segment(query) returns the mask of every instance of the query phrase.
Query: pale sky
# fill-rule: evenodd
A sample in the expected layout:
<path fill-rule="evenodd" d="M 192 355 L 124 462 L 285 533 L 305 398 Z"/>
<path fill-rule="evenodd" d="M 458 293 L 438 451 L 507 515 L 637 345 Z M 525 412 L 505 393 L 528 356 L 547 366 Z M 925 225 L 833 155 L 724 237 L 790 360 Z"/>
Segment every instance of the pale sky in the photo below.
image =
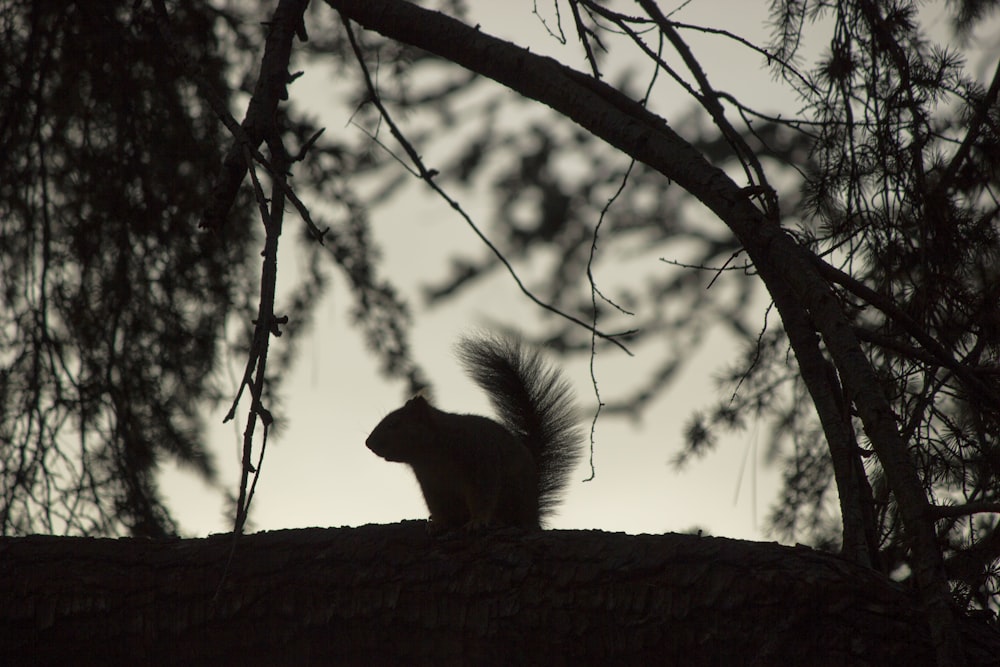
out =
<path fill-rule="evenodd" d="M 339 273 L 333 272 L 333 289 L 315 314 L 313 329 L 300 341 L 299 360 L 292 377 L 284 379 L 283 405 L 271 407 L 285 431 L 269 441 L 251 514 L 254 530 L 318 526 L 344 526 L 427 518 L 427 511 L 409 467 L 384 461 L 365 449 L 365 438 L 382 416 L 403 403 L 402 384 L 384 381 L 348 316 L 350 301 Z M 692 411 L 733 392 L 717 388 L 712 377 L 736 351 L 724 337 L 716 335 L 703 346 L 685 374 L 649 409 L 640 425 L 603 416 L 597 426 L 595 449 L 596 478 L 589 483 L 586 462 L 576 472 L 551 527 L 658 533 L 702 528 L 714 535 L 765 540 L 764 519 L 775 497 L 779 472 L 761 463 L 763 434 L 755 427 L 721 442 L 716 452 L 677 473 L 668 462 L 682 449 L 682 430 Z M 373 229 L 386 257 L 381 269 L 409 296 L 417 314 L 411 347 L 434 383 L 436 406 L 449 412 L 491 414 L 487 401 L 461 371 L 450 350 L 460 335 L 493 320 L 517 326 L 537 313 L 506 274 L 496 273 L 447 307 L 428 312 L 420 311 L 417 285 L 445 274 L 443 260 L 459 248 L 476 257 L 484 252 L 464 222 L 441 201 L 414 184 L 406 201 L 373 210 Z M 795 100 L 775 83 L 760 57 L 721 39 L 689 36 L 691 46 L 714 85 L 764 110 L 796 112 Z M 484 31 L 553 56 L 581 70 L 586 69 L 578 43 L 572 37 L 565 48 L 552 40 L 532 12 L 532 0 L 470 0 L 472 19 Z M 161 483 L 185 535 L 230 531 L 232 520 L 220 495 L 186 474 L 168 470 Z M 766 0 L 692 0 L 673 19 L 728 29 L 762 46 L 767 40 Z M 329 133 L 359 133 L 347 123 L 351 112 L 329 97 L 328 74 L 310 66 L 291 92 L 308 112 L 321 115 Z M 223 482 L 235 495 L 239 478 L 239 454 L 247 403 L 243 400 L 236 426 L 220 424 L 228 405 L 209 415 L 211 440 Z M 646 361 L 607 351 L 597 360 L 598 376 L 606 395 Z M 576 390 L 586 425 L 596 407 L 587 366 L 582 360 L 562 367 Z M 298 219 L 287 215 L 279 271 L 279 291 L 291 283 L 296 257 Z M 693 103 L 676 90 L 663 84 L 653 110 L 667 118 L 688 111 Z M 243 360 L 233 363 L 233 376 L 241 375 Z M 684 3 L 660 3 L 665 12 Z M 272 338 L 272 354 L 283 342 Z M 708 224 L 722 226 L 721 222 L 706 215 Z M 540 13 L 552 4 L 538 0 Z M 475 202 L 461 202 L 475 212 Z"/>

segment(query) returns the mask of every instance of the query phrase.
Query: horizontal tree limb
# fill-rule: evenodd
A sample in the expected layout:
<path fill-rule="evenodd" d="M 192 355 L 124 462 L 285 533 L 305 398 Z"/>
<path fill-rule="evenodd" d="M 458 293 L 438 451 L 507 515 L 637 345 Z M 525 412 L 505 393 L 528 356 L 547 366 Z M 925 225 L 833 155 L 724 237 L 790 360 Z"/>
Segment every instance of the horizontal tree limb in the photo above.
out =
<path fill-rule="evenodd" d="M 230 559 L 232 535 L 170 540 L 106 539 L 36 536 L 0 539 L 0 664 L 369 664 L 603 664 L 642 663 L 698 665 L 743 664 L 931 665 L 935 659 L 925 619 L 912 592 L 871 570 L 811 549 L 691 535 L 632 535 L 585 531 L 496 531 L 429 536 L 422 521 L 354 528 L 289 530 L 240 537 Z M 959 620 L 971 664 L 986 664 L 1000 653 L 1000 634 L 972 620 Z"/>

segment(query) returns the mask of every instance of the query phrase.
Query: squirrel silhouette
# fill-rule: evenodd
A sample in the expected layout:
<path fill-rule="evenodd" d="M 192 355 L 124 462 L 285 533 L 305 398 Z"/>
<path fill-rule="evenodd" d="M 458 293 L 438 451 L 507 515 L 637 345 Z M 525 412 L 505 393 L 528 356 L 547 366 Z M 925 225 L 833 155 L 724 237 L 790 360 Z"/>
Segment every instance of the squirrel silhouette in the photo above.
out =
<path fill-rule="evenodd" d="M 367 447 L 385 460 L 409 464 L 415 474 L 430 512 L 429 529 L 436 531 L 463 528 L 471 530 L 489 526 L 515 526 L 538 529 L 554 507 L 580 454 L 580 436 L 571 388 L 558 371 L 546 365 L 540 355 L 515 338 L 487 335 L 462 338 L 457 348 L 459 358 L 469 375 L 488 395 L 501 422 L 482 416 L 450 413 L 435 408 L 420 394 L 382 419 L 366 440 Z"/>

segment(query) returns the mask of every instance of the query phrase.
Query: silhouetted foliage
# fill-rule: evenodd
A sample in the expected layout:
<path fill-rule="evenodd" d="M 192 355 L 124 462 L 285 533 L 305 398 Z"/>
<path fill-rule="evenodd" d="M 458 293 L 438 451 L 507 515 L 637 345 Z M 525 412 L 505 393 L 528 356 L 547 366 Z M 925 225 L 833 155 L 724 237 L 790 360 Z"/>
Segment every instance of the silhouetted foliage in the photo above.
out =
<path fill-rule="evenodd" d="M 205 97 L 206 86 L 226 105 L 252 87 L 264 35 L 258 3 L 206 3 L 177 0 L 166 3 L 167 22 L 156 14 L 156 3 L 103 0 L 96 2 L 10 2 L 0 4 L 0 61 L 5 82 L 0 93 L 0 145 L 7 157 L 0 168 L 0 275 L 4 297 L 0 313 L 0 525 L 3 534 L 30 533 L 165 535 L 177 529 L 158 492 L 156 475 L 162 463 L 173 462 L 214 483 L 213 453 L 205 449 L 200 415 L 214 402 L 232 399 L 233 388 L 217 373 L 226 354 L 246 358 L 263 233 L 246 186 L 221 227 L 210 232 L 198 228 L 220 171 L 220 160 L 232 138 Z M 377 276 L 365 205 L 345 183 L 372 165 L 368 150 L 326 142 L 308 154 L 302 176 L 335 210 L 319 217 L 327 228 L 326 253 L 344 272 L 356 298 L 355 315 L 388 375 L 405 377 L 415 389 L 424 384 L 407 348 L 409 312 L 392 287 Z M 310 240 L 304 251 L 302 278 L 282 305 L 291 314 L 264 391 L 270 400 L 294 356 L 296 335 L 305 330 L 330 278 L 322 247 Z M 297 150 L 317 128 L 307 120 L 279 117 L 286 141 Z M 163 40 L 166 31 L 178 37 L 179 45 Z"/>
<path fill-rule="evenodd" d="M 227 315 L 239 302 L 238 288 L 250 278 L 253 234 L 245 201 L 234 213 L 233 225 L 213 237 L 197 232 L 198 215 L 211 185 L 224 135 L 217 118 L 195 94 L 185 75 L 165 57 L 149 12 L 132 2 L 104 0 L 97 2 L 5 2 L 0 12 L 3 88 L 0 97 L 0 139 L 5 157 L 0 168 L 0 278 L 3 284 L 0 336 L 0 430 L 3 499 L 0 505 L 0 529 L 4 534 L 40 531 L 94 534 L 162 535 L 176 531 L 156 488 L 157 463 L 171 459 L 211 480 L 215 469 L 201 439 L 200 410 L 218 391 L 212 379 Z M 191 49 L 222 90 L 227 68 L 214 28 L 214 12 L 198 1 L 174 4 L 177 27 L 190 36 Z"/>

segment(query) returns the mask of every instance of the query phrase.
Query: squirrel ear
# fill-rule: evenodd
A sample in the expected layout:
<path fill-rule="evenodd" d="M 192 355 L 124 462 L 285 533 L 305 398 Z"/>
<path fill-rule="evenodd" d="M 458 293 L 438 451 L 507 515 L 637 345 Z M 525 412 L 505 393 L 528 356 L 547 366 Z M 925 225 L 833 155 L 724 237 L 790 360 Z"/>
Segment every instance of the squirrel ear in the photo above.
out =
<path fill-rule="evenodd" d="M 418 394 L 409 400 L 405 406 L 419 414 L 425 414 L 429 413 L 431 407 L 430 404 L 422 394 Z"/>
<path fill-rule="evenodd" d="M 433 408 L 423 395 L 417 395 L 409 400 L 406 404 L 405 408 L 412 419 L 418 423 L 427 423 L 431 422 Z"/>
<path fill-rule="evenodd" d="M 434 401 L 433 390 L 428 386 L 423 386 L 414 395 L 413 393 L 413 398 L 421 398 L 427 402 L 428 404 L 433 405 Z"/>

